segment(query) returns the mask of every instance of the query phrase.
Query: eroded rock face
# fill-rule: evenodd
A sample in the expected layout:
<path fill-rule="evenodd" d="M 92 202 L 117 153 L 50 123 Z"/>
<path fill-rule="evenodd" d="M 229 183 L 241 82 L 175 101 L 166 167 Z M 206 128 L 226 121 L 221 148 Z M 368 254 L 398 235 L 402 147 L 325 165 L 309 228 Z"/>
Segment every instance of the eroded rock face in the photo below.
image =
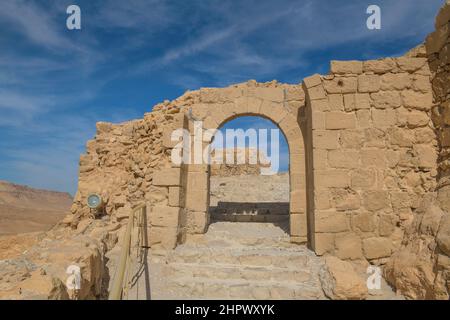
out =
<path fill-rule="evenodd" d="M 325 265 L 320 273 L 320 279 L 324 293 L 329 298 L 333 300 L 361 300 L 366 299 L 368 295 L 368 291 L 365 279 L 362 278 L 355 270 L 352 264 L 335 257 L 330 256 L 325 258 Z"/>

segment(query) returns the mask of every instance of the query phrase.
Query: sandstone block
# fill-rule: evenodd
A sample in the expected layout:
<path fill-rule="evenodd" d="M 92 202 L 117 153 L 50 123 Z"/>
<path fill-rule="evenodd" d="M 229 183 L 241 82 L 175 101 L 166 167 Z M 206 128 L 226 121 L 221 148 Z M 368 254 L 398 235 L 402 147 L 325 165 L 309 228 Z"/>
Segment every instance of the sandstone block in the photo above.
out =
<path fill-rule="evenodd" d="M 358 77 L 358 91 L 361 93 L 371 93 L 379 91 L 381 87 L 380 78 L 378 75 L 361 75 L 359 76 Z"/>
<path fill-rule="evenodd" d="M 323 82 L 322 81 L 321 76 L 317 74 L 313 75 L 304 79 L 303 82 L 307 89 L 308 87 L 308 89 L 319 85 Z"/>
<path fill-rule="evenodd" d="M 344 109 L 344 104 L 343 95 L 341 94 L 332 94 L 328 95 L 328 103 L 331 110 L 336 111 L 343 111 Z"/>
<path fill-rule="evenodd" d="M 437 155 L 436 150 L 433 146 L 425 145 L 419 145 L 415 144 L 413 148 L 414 150 L 415 156 L 418 157 L 418 164 L 420 168 L 432 168 L 436 167 L 437 163 Z"/>
<path fill-rule="evenodd" d="M 372 103 L 374 107 L 380 109 L 393 108 L 397 108 L 401 106 L 402 104 L 402 100 L 398 91 L 378 91 L 380 92 L 372 93 L 371 96 L 373 102 Z"/>
<path fill-rule="evenodd" d="M 152 248 L 168 250 L 172 250 L 176 247 L 177 241 L 178 228 L 173 227 L 167 228 L 169 227 L 150 227 L 150 230 L 147 231 L 148 237 L 148 243 Z"/>
<path fill-rule="evenodd" d="M 361 74 L 363 70 L 363 63 L 360 61 L 337 61 L 333 60 L 332 62 L 331 60 L 331 73 L 336 74 Z"/>
<path fill-rule="evenodd" d="M 331 150 L 328 154 L 328 161 L 332 168 L 355 168 L 359 167 L 359 159 L 360 157 L 359 152 L 355 151 L 347 151 L 335 150 Z"/>
<path fill-rule="evenodd" d="M 298 236 L 303 237 L 307 235 L 307 225 L 306 214 L 295 214 L 295 213 L 290 215 L 290 232 L 291 236 Z"/>
<path fill-rule="evenodd" d="M 363 240 L 363 249 L 364 255 L 367 259 L 371 260 L 376 259 L 388 257 L 392 254 L 392 243 L 390 239 L 382 237 L 374 237 L 368 238 Z"/>
<path fill-rule="evenodd" d="M 427 58 L 413 58 L 401 57 L 396 59 L 397 64 L 400 68 L 401 70 L 412 73 L 420 69 L 424 66 L 427 61 Z"/>
<path fill-rule="evenodd" d="M 361 156 L 362 166 L 364 167 L 368 167 L 372 166 L 380 168 L 380 169 L 385 168 L 386 162 L 386 160 L 385 151 L 380 149 L 362 149 L 361 152 Z"/>
<path fill-rule="evenodd" d="M 386 91 L 391 90 L 403 90 L 411 87 L 412 83 L 412 79 L 409 73 L 390 73 L 383 75 L 381 78 L 381 89 Z"/>
<path fill-rule="evenodd" d="M 334 242 L 335 234 L 333 233 L 315 233 L 315 251 L 319 256 L 323 255 L 327 253 L 332 253 L 334 250 Z"/>
<path fill-rule="evenodd" d="M 310 88 L 309 88 L 307 92 L 310 99 L 311 100 L 318 100 L 325 99 L 326 97 L 326 93 L 322 85 L 321 85 Z"/>
<path fill-rule="evenodd" d="M 427 113 L 418 111 L 412 111 L 407 115 L 407 119 L 406 121 L 408 125 L 409 128 L 414 128 L 426 126 L 430 121 L 430 119 Z"/>
<path fill-rule="evenodd" d="M 335 149 L 339 148 L 339 139 L 338 135 L 334 132 L 325 130 L 314 130 L 313 133 L 313 147 L 317 149 L 329 149 L 327 150 Z"/>
<path fill-rule="evenodd" d="M 353 230 L 358 229 L 363 232 L 371 232 L 375 231 L 376 227 L 376 221 L 375 216 L 373 213 L 367 212 L 363 212 L 357 213 L 353 215 L 352 216 L 351 221 Z"/>
<path fill-rule="evenodd" d="M 152 209 L 149 215 L 150 225 L 158 227 L 177 227 L 178 225 L 179 216 L 180 212 L 180 208 L 176 207 L 160 206 L 156 206 L 152 208 Z"/>
<path fill-rule="evenodd" d="M 180 168 L 164 168 L 166 169 L 162 169 L 159 171 L 154 173 L 153 178 L 153 184 L 156 186 L 179 186 L 180 184 Z"/>
<path fill-rule="evenodd" d="M 395 61 L 391 58 L 387 58 L 387 59 L 374 60 L 366 61 L 363 62 L 363 71 L 366 72 L 373 72 L 376 74 L 382 74 L 393 71 L 397 68 Z"/>
<path fill-rule="evenodd" d="M 347 233 L 341 234 L 336 235 L 335 242 L 336 249 L 334 254 L 339 258 L 345 260 L 354 260 L 363 258 L 361 238 L 354 233 Z"/>
<path fill-rule="evenodd" d="M 345 188 L 349 186 L 350 180 L 348 172 L 345 170 L 332 169 L 334 170 L 319 170 L 315 172 L 315 186 L 318 188 L 328 188 L 326 187 L 335 188 Z"/>
<path fill-rule="evenodd" d="M 357 77 L 336 77 L 333 79 L 324 81 L 325 90 L 330 94 L 356 93 L 357 89 Z"/>
<path fill-rule="evenodd" d="M 365 138 L 364 133 L 363 131 L 359 130 L 342 130 L 340 138 L 340 142 L 343 148 L 359 149 L 363 146 L 364 138 Z"/>
<path fill-rule="evenodd" d="M 431 92 L 427 93 L 423 94 L 425 93 L 416 92 L 412 90 L 406 90 L 408 91 L 403 91 L 401 94 L 403 102 L 403 105 L 407 108 L 415 109 L 420 110 L 427 111 L 431 110 L 431 109 L 433 105 L 433 97 Z"/>
<path fill-rule="evenodd" d="M 328 211 L 317 211 L 315 219 L 315 231 L 319 233 L 336 233 L 348 231 L 349 228 L 346 214 L 341 212 L 337 212 L 333 210 Z"/>
<path fill-rule="evenodd" d="M 372 112 L 372 117 L 373 123 L 376 128 L 383 128 L 393 126 L 397 123 L 396 114 L 395 110 L 391 109 L 373 109 Z"/>
<path fill-rule="evenodd" d="M 370 211 L 376 211 L 388 208 L 390 205 L 390 200 L 388 191 L 385 191 L 374 190 L 370 191 L 367 191 L 363 193 L 364 204 L 366 208 Z"/>
<path fill-rule="evenodd" d="M 376 171 L 373 169 L 359 169 L 351 172 L 351 184 L 352 188 L 360 189 L 364 189 L 373 187 L 375 185 L 376 181 Z"/>
<path fill-rule="evenodd" d="M 187 216 L 188 216 L 187 221 L 187 229 L 190 234 L 201 234 L 205 233 L 209 224 L 210 218 L 210 217 L 209 213 L 205 212 L 189 212 Z"/>
<path fill-rule="evenodd" d="M 352 129 L 356 128 L 356 118 L 355 114 L 351 113 L 337 112 L 328 112 L 330 113 L 326 113 L 326 117 L 325 119 L 326 125 L 326 129 L 334 130 L 339 129 Z"/>
<path fill-rule="evenodd" d="M 180 188 L 178 187 L 170 187 L 169 190 L 169 206 L 176 207 L 180 207 Z"/>

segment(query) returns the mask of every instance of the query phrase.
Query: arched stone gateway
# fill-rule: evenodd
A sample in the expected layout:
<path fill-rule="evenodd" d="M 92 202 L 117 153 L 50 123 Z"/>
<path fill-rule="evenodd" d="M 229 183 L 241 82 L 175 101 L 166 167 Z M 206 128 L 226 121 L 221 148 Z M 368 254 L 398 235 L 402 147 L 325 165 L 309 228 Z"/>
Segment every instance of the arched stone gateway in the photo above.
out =
<path fill-rule="evenodd" d="M 258 116 L 269 120 L 278 126 L 285 136 L 289 147 L 290 163 L 289 169 L 290 183 L 290 234 L 292 242 L 301 243 L 307 242 L 308 229 L 306 189 L 307 191 L 305 149 L 305 143 L 301 127 L 305 124 L 303 104 L 288 103 L 296 100 L 288 100 L 287 89 L 282 87 L 256 87 L 246 95 L 239 95 L 229 102 L 221 103 L 213 99 L 200 105 L 192 107 L 189 119 L 187 124 L 190 128 L 191 133 L 195 131 L 191 124 L 194 119 L 203 121 L 204 130 L 216 130 L 229 121 L 242 116 Z M 187 233 L 201 233 L 205 231 L 209 220 L 209 165 L 188 164 L 181 170 L 181 174 L 186 176 L 185 189 L 186 202 L 184 204 L 186 219 L 188 223 Z M 303 97 L 301 88 L 297 88 L 299 97 Z M 204 141 L 205 146 L 210 141 Z"/>

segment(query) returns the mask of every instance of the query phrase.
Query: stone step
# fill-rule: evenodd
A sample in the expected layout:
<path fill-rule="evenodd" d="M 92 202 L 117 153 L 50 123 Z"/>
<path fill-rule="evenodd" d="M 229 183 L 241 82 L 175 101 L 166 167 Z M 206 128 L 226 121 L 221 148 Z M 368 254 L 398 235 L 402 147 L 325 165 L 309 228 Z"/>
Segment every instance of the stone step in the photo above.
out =
<path fill-rule="evenodd" d="M 187 277 L 185 278 L 175 278 L 170 280 L 164 294 L 160 297 L 154 297 L 162 299 L 166 296 L 172 299 L 262 299 L 287 299 L 325 299 L 320 286 L 312 286 L 304 283 L 282 284 L 273 281 L 263 280 L 259 281 L 239 280 L 228 280 L 204 278 L 193 278 Z"/>
<path fill-rule="evenodd" d="M 296 268 L 265 267 L 261 267 L 225 264 L 208 264 L 210 265 L 193 263 L 171 263 L 167 269 L 167 277 L 174 277 L 199 278 L 205 278 L 225 280 L 239 280 L 239 279 L 255 281 L 261 280 L 266 281 L 273 281 L 279 283 L 279 284 L 284 283 L 288 284 L 292 282 L 311 283 L 314 281 L 309 268 L 300 267 Z"/>
<path fill-rule="evenodd" d="M 275 248 L 248 248 L 244 249 L 230 248 L 226 248 L 221 250 L 217 250 L 209 248 L 185 248 L 181 250 L 175 250 L 168 258 L 169 263 L 193 263 L 210 265 L 213 264 L 225 264 L 249 266 L 259 266 L 266 267 L 270 266 L 277 267 L 282 267 L 301 268 L 313 263 L 318 263 L 318 260 L 308 252 L 298 250 L 283 250 Z"/>

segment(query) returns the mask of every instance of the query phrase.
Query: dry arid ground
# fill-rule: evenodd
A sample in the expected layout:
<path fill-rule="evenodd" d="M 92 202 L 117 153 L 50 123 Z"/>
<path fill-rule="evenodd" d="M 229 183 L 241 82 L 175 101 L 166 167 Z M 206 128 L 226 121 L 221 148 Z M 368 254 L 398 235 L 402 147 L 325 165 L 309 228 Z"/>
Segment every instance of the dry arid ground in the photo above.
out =
<path fill-rule="evenodd" d="M 72 201 L 72 197 L 67 193 L 58 192 L 35 189 L 24 186 L 14 184 L 4 181 L 0 181 L 0 236 L 5 235 L 12 235 L 22 233 L 45 231 L 49 229 L 65 216 L 69 212 Z"/>

